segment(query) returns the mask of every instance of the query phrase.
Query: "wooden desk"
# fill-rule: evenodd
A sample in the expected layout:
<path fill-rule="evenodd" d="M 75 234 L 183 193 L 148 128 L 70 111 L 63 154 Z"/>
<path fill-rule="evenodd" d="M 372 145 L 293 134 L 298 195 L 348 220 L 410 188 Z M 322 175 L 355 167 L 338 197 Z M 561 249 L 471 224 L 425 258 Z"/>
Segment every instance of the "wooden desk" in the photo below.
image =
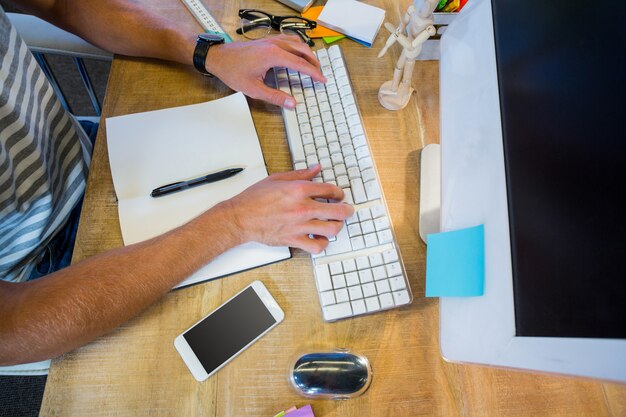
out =
<path fill-rule="evenodd" d="M 223 279 L 172 292 L 122 327 L 84 347 L 53 361 L 40 414 L 46 416 L 101 416 L 119 415 L 228 416 L 269 417 L 287 406 L 311 403 L 317 416 L 530 416 L 626 416 L 626 386 L 584 380 L 446 363 L 441 359 L 438 343 L 438 300 L 424 298 L 425 247 L 418 237 L 419 153 L 425 144 L 439 142 L 438 62 L 417 62 L 414 75 L 415 96 L 403 112 L 387 112 L 377 103 L 377 88 L 390 77 L 399 52 L 396 46 L 384 59 L 375 58 L 386 37 L 381 35 L 370 50 L 350 41 L 341 41 L 401 250 L 415 299 L 410 307 L 329 324 L 322 321 L 308 254 L 293 250 L 293 259 Z M 262 279 L 287 314 L 285 321 L 208 381 L 196 383 L 173 347 L 173 340 L 182 331 L 255 279 Z M 104 108 L 104 117 L 202 102 L 229 94 L 229 90 L 220 83 L 197 74 L 189 67 L 146 60 L 116 57 L 113 63 Z M 287 370 L 293 355 L 302 350 L 350 346 L 368 356 L 374 369 L 373 385 L 363 397 L 345 402 L 313 401 L 297 396 L 287 384 Z M 75 253 L 75 261 L 122 245 L 106 146 L 106 129 L 102 122 L 96 145 Z M 280 109 L 257 101 L 249 100 L 269 172 L 290 170 L 290 161 Z M 241 7 L 254 7 L 285 15 L 290 10 L 274 1 L 204 1 L 229 33 L 234 34 L 237 10 Z M 145 1 L 185 25 L 200 29 L 178 0 Z M 409 0 L 369 0 L 388 10 L 387 19 L 396 23 Z"/>

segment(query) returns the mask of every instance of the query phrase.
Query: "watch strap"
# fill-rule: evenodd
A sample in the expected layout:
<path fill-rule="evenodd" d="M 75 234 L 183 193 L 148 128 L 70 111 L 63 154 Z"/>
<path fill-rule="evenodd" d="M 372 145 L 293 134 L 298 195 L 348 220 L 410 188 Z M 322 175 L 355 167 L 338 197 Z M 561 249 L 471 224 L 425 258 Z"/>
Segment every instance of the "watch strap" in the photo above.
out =
<path fill-rule="evenodd" d="M 193 64 L 196 69 L 201 73 L 208 76 L 213 77 L 211 73 L 207 71 L 205 66 L 207 54 L 211 44 L 210 42 L 202 39 L 198 37 L 194 51 L 193 58 Z"/>

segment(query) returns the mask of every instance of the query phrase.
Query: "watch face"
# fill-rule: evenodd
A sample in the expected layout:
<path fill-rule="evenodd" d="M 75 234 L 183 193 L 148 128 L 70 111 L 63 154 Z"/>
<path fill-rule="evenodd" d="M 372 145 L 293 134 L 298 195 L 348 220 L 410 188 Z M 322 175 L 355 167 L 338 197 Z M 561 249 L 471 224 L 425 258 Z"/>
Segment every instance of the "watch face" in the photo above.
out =
<path fill-rule="evenodd" d="M 215 34 L 206 33 L 202 33 L 198 35 L 198 39 L 213 43 L 220 43 L 224 42 L 224 38 L 222 36 Z"/>

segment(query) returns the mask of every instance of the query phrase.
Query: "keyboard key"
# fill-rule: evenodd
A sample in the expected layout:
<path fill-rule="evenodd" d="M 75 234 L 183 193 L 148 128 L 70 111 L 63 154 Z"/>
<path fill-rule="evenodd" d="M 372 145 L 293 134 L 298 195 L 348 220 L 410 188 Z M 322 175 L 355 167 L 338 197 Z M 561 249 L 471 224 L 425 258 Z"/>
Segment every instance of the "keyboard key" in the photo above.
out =
<path fill-rule="evenodd" d="M 316 148 L 326 147 L 327 145 L 325 135 L 319 135 L 314 138 L 314 144 Z"/>
<path fill-rule="evenodd" d="M 357 258 L 356 259 L 357 269 L 360 270 L 364 269 L 368 269 L 370 265 L 369 266 L 369 261 L 367 257 L 365 256 L 361 256 Z"/>
<path fill-rule="evenodd" d="M 357 270 L 356 265 L 356 261 L 353 259 L 347 259 L 349 260 L 344 260 L 342 263 L 343 270 L 345 273 L 352 272 Z"/>
<path fill-rule="evenodd" d="M 346 301 L 346 303 L 331 305 L 323 307 L 323 315 L 325 320 L 329 321 L 347 317 L 352 315 L 352 311 L 350 303 Z"/>
<path fill-rule="evenodd" d="M 299 162 L 294 164 L 294 168 L 295 170 L 306 169 L 308 167 L 307 163 L 303 162 Z"/>
<path fill-rule="evenodd" d="M 356 157 L 354 148 L 351 143 L 346 145 L 342 146 L 342 152 L 345 157 L 351 156 L 355 155 Z M 361 175 L 359 170 L 359 172 L 359 178 Z"/>
<path fill-rule="evenodd" d="M 347 228 L 343 227 L 338 233 L 334 242 L 330 242 L 325 251 L 325 255 L 331 255 L 348 252 L 352 250 L 352 248 L 349 235 L 348 236 Z"/>
<path fill-rule="evenodd" d="M 372 312 L 380 310 L 380 306 L 378 297 L 376 295 L 375 297 L 367 298 L 365 300 L 368 312 Z"/>
<path fill-rule="evenodd" d="M 360 118 L 358 114 L 353 114 L 349 116 L 347 116 L 347 123 L 352 133 L 353 128 L 357 126 L 361 126 L 361 122 Z"/>
<path fill-rule="evenodd" d="M 327 49 L 328 55 L 331 61 L 342 57 L 341 52 L 339 46 L 335 45 L 334 45 Z"/>
<path fill-rule="evenodd" d="M 330 274 L 334 275 L 338 275 L 343 273 L 342 263 L 340 262 L 333 262 L 328 265 L 330 269 Z"/>
<path fill-rule="evenodd" d="M 387 230 L 385 230 L 378 232 L 378 237 L 381 244 L 391 242 L 393 241 L 393 237 L 391 232 L 388 228 Z"/>
<path fill-rule="evenodd" d="M 382 309 L 387 309 L 395 306 L 394 302 L 393 297 L 391 293 L 386 293 L 379 296 L 380 304 Z"/>
<path fill-rule="evenodd" d="M 386 216 L 386 211 L 383 205 L 382 204 L 380 205 L 376 205 L 371 207 L 371 213 L 373 218 L 377 218 L 379 217 Z"/>
<path fill-rule="evenodd" d="M 390 224 L 389 220 L 387 216 L 383 216 L 385 217 L 379 217 L 374 219 L 374 225 L 376 230 L 379 231 L 385 230 L 390 228 Z"/>
<path fill-rule="evenodd" d="M 373 180 L 364 183 L 365 188 L 367 196 L 369 201 L 373 200 L 378 199 L 381 197 L 381 191 L 377 181 Z"/>
<path fill-rule="evenodd" d="M 315 266 L 315 273 L 317 284 L 318 290 L 321 292 L 331 290 L 333 289 L 329 271 L 328 265 L 324 264 Z"/>
<path fill-rule="evenodd" d="M 374 233 L 376 231 L 375 229 L 374 222 L 371 220 L 362 220 L 361 224 L 361 228 L 364 234 L 370 233 Z M 367 213 L 370 210 L 365 209 L 363 213 Z"/>
<path fill-rule="evenodd" d="M 405 289 L 406 288 L 406 284 L 404 278 L 401 276 L 397 276 L 390 278 L 389 281 L 392 291 L 396 291 Z"/>
<path fill-rule="evenodd" d="M 410 297 L 408 291 L 404 290 L 400 290 L 402 291 L 397 291 L 393 293 L 394 298 L 396 306 L 397 305 L 401 305 L 408 304 L 410 301 Z"/>
<path fill-rule="evenodd" d="M 376 288 L 374 283 L 367 283 L 361 286 L 364 296 L 365 297 L 371 297 L 377 295 L 377 293 Z"/>
<path fill-rule="evenodd" d="M 361 228 L 359 223 L 348 224 L 348 233 L 350 237 L 352 237 L 362 235 L 362 233 Z"/>
<path fill-rule="evenodd" d="M 353 301 L 351 303 L 353 314 L 357 315 L 366 313 L 367 312 L 366 307 L 364 300 L 360 299 Z"/>
<path fill-rule="evenodd" d="M 335 290 L 335 298 L 337 303 L 341 303 L 345 302 L 349 300 L 349 296 L 348 292 L 345 288 L 341 288 L 343 289 Z"/>
<path fill-rule="evenodd" d="M 367 169 L 361 172 L 362 177 L 364 182 L 366 183 L 370 181 L 375 181 L 376 179 L 376 175 L 373 169 L 371 168 L 369 169 Z"/>
<path fill-rule="evenodd" d="M 369 256 L 369 261 L 372 267 L 383 265 L 383 258 L 381 254 L 380 253 L 376 253 Z"/>
<path fill-rule="evenodd" d="M 348 289 L 350 300 L 362 299 L 363 295 L 362 290 L 360 286 L 352 286 L 354 287 L 349 287 Z"/>
<path fill-rule="evenodd" d="M 333 165 L 338 165 L 342 163 L 343 161 L 343 156 L 340 152 L 338 153 L 331 153 L 331 161 Z M 345 174 L 346 173 L 342 174 L 345 175 Z"/>
<path fill-rule="evenodd" d="M 357 160 L 367 157 L 371 154 L 369 154 L 369 150 L 367 147 L 363 146 L 356 148 L 355 153 Z"/>
<path fill-rule="evenodd" d="M 372 270 L 370 269 L 366 269 L 362 270 L 359 270 L 358 273 L 360 281 L 363 284 L 368 283 L 373 281 L 373 277 Z"/>
<path fill-rule="evenodd" d="M 389 277 L 400 275 L 402 275 L 402 270 L 400 265 L 399 262 L 392 262 L 394 263 L 387 264 L 386 267 L 387 273 Z"/>
<path fill-rule="evenodd" d="M 346 284 L 344 275 L 340 274 L 342 275 L 333 275 L 332 278 L 333 287 L 336 289 L 345 288 Z"/>
<path fill-rule="evenodd" d="M 346 283 L 348 287 L 357 285 L 358 286 L 360 284 L 358 272 L 350 272 L 346 274 L 345 273 Z"/>
<path fill-rule="evenodd" d="M 372 272 L 375 280 L 381 280 L 387 278 L 387 275 L 386 270 L 384 266 L 379 266 L 372 269 Z"/>
<path fill-rule="evenodd" d="M 362 223 L 372 219 L 370 210 L 368 209 L 362 209 L 358 211 L 359 219 Z M 373 229 L 368 229 L 371 231 L 373 231 Z"/>
<path fill-rule="evenodd" d="M 379 245 L 378 239 L 375 233 L 372 233 L 364 235 L 364 239 L 366 247 L 374 247 Z"/>
<path fill-rule="evenodd" d="M 334 291 L 330 290 L 332 291 L 321 292 L 320 295 L 320 301 L 322 305 L 323 306 L 332 305 L 330 304 L 335 304 L 335 300 Z"/>
<path fill-rule="evenodd" d="M 346 175 L 342 175 L 337 177 L 337 182 L 339 187 L 341 188 L 345 188 L 350 187 L 350 182 L 347 176 Z"/>
<path fill-rule="evenodd" d="M 387 293 L 391 292 L 391 290 L 389 282 L 386 278 L 385 280 L 381 280 L 376 282 L 376 287 L 379 294 Z"/>
<path fill-rule="evenodd" d="M 359 123 L 358 125 L 350 126 L 350 132 L 353 137 L 359 135 L 363 135 L 364 133 L 364 131 L 362 125 Z"/>
<path fill-rule="evenodd" d="M 351 245 L 353 250 L 359 250 L 365 248 L 365 244 L 364 240 L 362 236 L 356 236 L 351 238 L 350 239 Z"/>
<path fill-rule="evenodd" d="M 348 156 L 346 156 L 345 161 L 346 168 L 347 167 L 353 167 L 358 165 L 357 161 L 356 156 L 352 155 Z"/>
<path fill-rule="evenodd" d="M 347 176 L 347 171 L 345 165 L 342 163 L 341 163 L 334 166 L 335 175 L 338 177 L 339 176 Z"/>
<path fill-rule="evenodd" d="M 399 260 L 399 257 L 396 249 L 390 249 L 383 252 L 383 256 L 384 262 L 388 264 L 389 263 L 395 262 Z"/>
<path fill-rule="evenodd" d="M 358 164 L 360 168 L 362 171 L 373 167 L 373 163 L 371 157 L 366 157 L 359 160 L 358 159 Z"/>
<path fill-rule="evenodd" d="M 356 167 L 350 167 L 352 168 L 348 168 L 348 176 L 351 180 L 352 179 L 360 178 L 361 174 L 358 168 Z"/>
<path fill-rule="evenodd" d="M 356 204 L 360 204 L 366 202 L 367 198 L 362 180 L 360 179 L 355 179 L 350 181 L 350 188 L 351 186 L 354 201 Z"/>

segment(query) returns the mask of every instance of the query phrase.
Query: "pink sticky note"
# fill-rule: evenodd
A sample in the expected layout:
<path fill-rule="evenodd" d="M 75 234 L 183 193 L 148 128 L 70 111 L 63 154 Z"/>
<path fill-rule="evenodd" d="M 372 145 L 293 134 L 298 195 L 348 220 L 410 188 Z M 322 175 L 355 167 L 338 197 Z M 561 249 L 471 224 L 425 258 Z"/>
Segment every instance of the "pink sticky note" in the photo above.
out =
<path fill-rule="evenodd" d="M 313 413 L 313 411 L 310 405 L 305 405 L 307 406 L 302 407 L 299 409 L 291 412 L 285 415 L 284 417 L 315 417 Z"/>

